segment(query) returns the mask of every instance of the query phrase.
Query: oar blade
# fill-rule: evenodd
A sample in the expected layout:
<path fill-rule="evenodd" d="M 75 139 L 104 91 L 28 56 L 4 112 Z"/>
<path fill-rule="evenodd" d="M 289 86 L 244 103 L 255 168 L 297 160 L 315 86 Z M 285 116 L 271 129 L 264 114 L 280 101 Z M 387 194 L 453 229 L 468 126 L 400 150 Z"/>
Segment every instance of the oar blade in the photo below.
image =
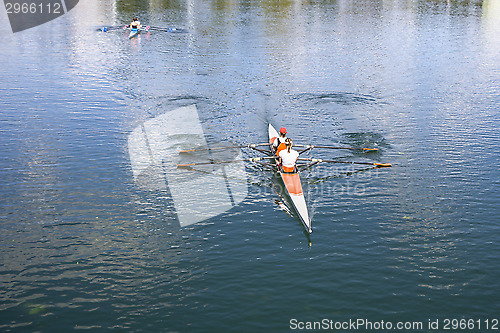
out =
<path fill-rule="evenodd" d="M 187 164 L 179 164 L 178 163 L 177 168 L 191 168 L 191 167 L 196 165 L 196 163 L 191 163 Z"/>

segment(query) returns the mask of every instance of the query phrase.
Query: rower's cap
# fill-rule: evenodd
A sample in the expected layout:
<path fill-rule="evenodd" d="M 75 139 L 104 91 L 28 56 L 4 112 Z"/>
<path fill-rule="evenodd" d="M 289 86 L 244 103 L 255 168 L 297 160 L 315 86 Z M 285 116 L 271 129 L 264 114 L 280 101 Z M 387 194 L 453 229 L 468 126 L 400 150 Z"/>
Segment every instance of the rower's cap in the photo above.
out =
<path fill-rule="evenodd" d="M 280 130 L 280 133 L 285 133 L 286 135 L 287 131 L 285 127 L 284 128 L 283 126 Z"/>

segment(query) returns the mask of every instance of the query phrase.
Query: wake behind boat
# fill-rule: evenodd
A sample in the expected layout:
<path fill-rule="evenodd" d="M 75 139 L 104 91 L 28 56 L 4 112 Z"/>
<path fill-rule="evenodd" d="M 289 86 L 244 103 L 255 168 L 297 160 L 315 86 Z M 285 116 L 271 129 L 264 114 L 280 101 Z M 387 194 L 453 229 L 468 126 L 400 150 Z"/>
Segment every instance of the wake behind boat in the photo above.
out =
<path fill-rule="evenodd" d="M 273 144 L 279 135 L 275 128 L 270 123 L 268 126 L 268 142 L 264 143 L 222 147 L 192 149 L 178 151 L 182 154 L 211 150 L 246 148 L 253 150 L 266 155 L 265 157 L 257 157 L 224 161 L 212 160 L 205 162 L 201 162 L 182 164 L 177 165 L 178 168 L 187 168 L 195 171 L 194 166 L 201 165 L 229 163 L 247 161 L 262 166 L 275 172 L 279 175 L 280 180 L 283 184 L 283 188 L 286 195 L 290 200 L 293 212 L 294 210 L 308 234 L 312 233 L 312 224 L 310 219 L 306 202 L 304 195 L 300 177 L 300 172 L 321 163 L 340 163 L 373 166 L 374 168 L 391 167 L 390 163 L 364 162 L 354 162 L 343 160 L 331 160 L 312 158 L 298 158 L 295 166 L 292 171 L 286 172 L 282 166 L 278 162 L 279 158 L 277 155 Z M 358 150 L 366 153 L 378 151 L 378 148 L 364 148 L 320 145 L 322 146 L 306 145 L 293 145 L 302 149 L 298 153 L 299 155 L 312 150 L 312 148 Z M 269 146 L 268 150 L 260 148 L 263 146 Z M 270 163 L 265 161 L 267 160 L 273 161 Z"/>

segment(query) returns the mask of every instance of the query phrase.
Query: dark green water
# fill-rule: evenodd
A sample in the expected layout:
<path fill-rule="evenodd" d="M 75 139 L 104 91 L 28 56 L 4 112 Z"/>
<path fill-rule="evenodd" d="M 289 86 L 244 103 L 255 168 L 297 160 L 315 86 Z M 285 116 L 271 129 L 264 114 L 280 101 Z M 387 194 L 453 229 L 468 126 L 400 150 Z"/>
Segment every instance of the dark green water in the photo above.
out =
<path fill-rule="evenodd" d="M 393 331 L 499 331 L 500 314 L 500 219 L 500 134 L 500 1 L 343 1 L 316 2 L 210 2 L 82 1 L 69 13 L 50 23 L 14 35 L 5 23 L 0 29 L 2 37 L 0 88 L 0 331 L 63 332 L 74 329 L 91 330 L 194 332 L 269 332 L 302 331 L 294 323 L 326 320 L 341 323 L 363 319 L 373 324 L 357 326 L 357 331 L 375 331 L 381 322 L 393 324 Z M 380 153 L 364 154 L 336 151 L 312 151 L 310 157 L 393 163 L 392 169 L 362 170 L 325 164 L 302 175 L 314 230 L 309 242 L 299 221 L 281 211 L 269 172 L 255 168 L 247 169 L 249 184 L 245 200 L 225 213 L 181 229 L 168 190 L 145 190 L 134 181 L 128 144 L 130 133 L 152 118 L 195 104 L 205 133 L 211 142 L 256 143 L 266 140 L 266 122 L 286 127 L 296 143 L 380 147 Z M 126 24 L 135 14 L 147 25 L 185 28 L 189 33 L 150 33 L 128 41 L 125 31 L 97 32 L 97 26 Z M 467 321 L 467 328 L 453 327 L 452 319 Z M 397 322 L 417 325 L 397 330 Z M 206 190 L 207 198 L 217 195 Z"/>

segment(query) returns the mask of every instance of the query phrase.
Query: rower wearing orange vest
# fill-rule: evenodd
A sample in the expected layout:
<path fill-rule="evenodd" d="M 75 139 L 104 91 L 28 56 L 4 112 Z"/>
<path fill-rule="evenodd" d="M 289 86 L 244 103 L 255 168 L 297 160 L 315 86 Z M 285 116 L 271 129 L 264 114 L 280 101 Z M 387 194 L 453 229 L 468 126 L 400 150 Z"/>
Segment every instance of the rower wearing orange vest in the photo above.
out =
<path fill-rule="evenodd" d="M 280 130 L 279 137 L 274 140 L 273 146 L 276 151 L 276 155 L 279 156 L 279 153 L 286 148 L 285 141 L 287 139 L 286 136 L 287 132 L 286 128 L 282 127 Z"/>
<path fill-rule="evenodd" d="M 292 149 L 292 141 L 289 137 L 285 141 L 286 149 L 283 150 L 279 152 L 279 161 L 282 166 L 284 172 L 293 172 L 295 168 L 296 162 L 299 156 L 299 153 L 295 150 Z"/>

